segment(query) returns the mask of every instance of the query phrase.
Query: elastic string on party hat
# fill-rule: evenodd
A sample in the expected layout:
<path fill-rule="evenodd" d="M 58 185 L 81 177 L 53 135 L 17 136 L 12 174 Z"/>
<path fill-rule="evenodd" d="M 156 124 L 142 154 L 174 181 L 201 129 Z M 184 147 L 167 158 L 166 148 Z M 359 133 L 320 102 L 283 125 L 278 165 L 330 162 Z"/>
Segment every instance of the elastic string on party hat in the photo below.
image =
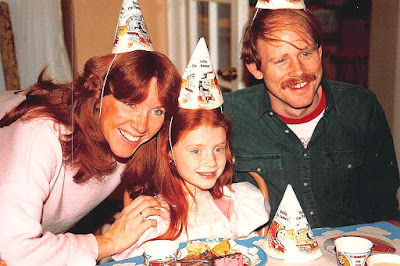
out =
<path fill-rule="evenodd" d="M 173 149 L 171 134 L 171 130 L 172 126 L 173 117 L 172 115 L 170 119 L 169 130 L 169 142 L 171 153 L 172 158 L 174 163 L 176 163 L 174 154 Z"/>
<path fill-rule="evenodd" d="M 104 79 L 102 88 L 101 93 L 99 117 L 101 117 L 102 109 L 102 104 L 104 92 L 105 85 L 111 68 L 117 56 L 117 54 L 135 51 L 136 50 L 141 50 L 154 51 L 154 49 L 150 38 L 147 29 L 140 7 L 137 0 L 123 0 L 117 24 L 114 35 L 114 39 L 113 46 L 111 53 L 115 55 L 108 69 Z M 140 27 L 136 27 L 131 25 L 140 25 Z"/>
<path fill-rule="evenodd" d="M 253 25 L 253 23 L 260 9 L 258 8 L 257 8 L 252 19 L 250 27 L 254 26 Z"/>
<path fill-rule="evenodd" d="M 99 117 L 101 117 L 102 109 L 102 104 L 104 92 L 105 85 L 108 77 L 108 75 L 113 64 L 113 63 L 115 60 L 118 54 L 116 53 L 111 62 L 106 73 L 103 83 L 101 93 L 100 104 Z"/>

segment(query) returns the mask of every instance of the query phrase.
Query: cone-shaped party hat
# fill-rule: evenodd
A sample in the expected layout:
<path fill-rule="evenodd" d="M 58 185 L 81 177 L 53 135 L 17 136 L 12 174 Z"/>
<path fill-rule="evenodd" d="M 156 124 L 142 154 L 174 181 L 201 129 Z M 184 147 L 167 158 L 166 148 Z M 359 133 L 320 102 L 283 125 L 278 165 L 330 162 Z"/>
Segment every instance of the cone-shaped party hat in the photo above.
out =
<path fill-rule="evenodd" d="M 128 52 L 136 50 L 143 50 L 154 51 L 153 46 L 149 36 L 147 28 L 140 8 L 137 0 L 123 0 L 121 10 L 119 16 L 113 47 L 111 53 L 121 53 Z"/>
<path fill-rule="evenodd" d="M 319 248 L 309 224 L 301 207 L 291 185 L 288 185 L 267 234 L 265 244 L 265 249 L 267 254 L 272 257 L 284 260 L 288 262 L 304 262 L 314 260 L 322 256 L 321 250 Z"/>
<path fill-rule="evenodd" d="M 303 0 L 258 0 L 257 5 L 256 3 L 256 8 L 265 9 L 304 9 L 306 8 L 305 4 Z"/>
<path fill-rule="evenodd" d="M 180 107 L 186 109 L 214 109 L 220 107 L 223 102 L 222 94 L 212 65 L 209 52 L 204 38 L 201 38 L 198 43 L 186 68 L 182 78 L 181 89 L 180 94 L 178 99 Z"/>

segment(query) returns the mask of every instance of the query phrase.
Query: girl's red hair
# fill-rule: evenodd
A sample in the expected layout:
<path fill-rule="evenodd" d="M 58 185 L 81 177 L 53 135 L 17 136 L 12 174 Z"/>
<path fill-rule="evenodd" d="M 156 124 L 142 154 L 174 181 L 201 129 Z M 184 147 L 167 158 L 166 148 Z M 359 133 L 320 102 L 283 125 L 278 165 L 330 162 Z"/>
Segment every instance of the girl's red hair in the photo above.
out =
<path fill-rule="evenodd" d="M 160 131 L 158 139 L 158 147 L 157 172 L 154 179 L 154 184 L 157 191 L 168 204 L 170 208 L 170 225 L 168 231 L 158 238 L 161 239 L 177 239 L 183 230 L 187 230 L 187 224 L 189 208 L 187 197 L 192 196 L 194 201 L 194 195 L 187 195 L 184 181 L 179 175 L 175 165 L 171 160 L 170 151 L 168 125 Z M 224 128 L 227 136 L 227 143 L 226 154 L 227 160 L 225 168 L 221 176 L 217 181 L 214 187 L 209 190 L 214 198 L 221 198 L 223 195 L 223 186 L 232 184 L 233 168 L 231 146 L 231 125 L 227 116 L 221 112 L 219 108 L 211 110 L 190 110 L 182 109 L 174 116 L 171 126 L 171 142 L 173 147 L 186 134 L 202 125 L 207 125 L 213 127 L 220 127 Z"/>

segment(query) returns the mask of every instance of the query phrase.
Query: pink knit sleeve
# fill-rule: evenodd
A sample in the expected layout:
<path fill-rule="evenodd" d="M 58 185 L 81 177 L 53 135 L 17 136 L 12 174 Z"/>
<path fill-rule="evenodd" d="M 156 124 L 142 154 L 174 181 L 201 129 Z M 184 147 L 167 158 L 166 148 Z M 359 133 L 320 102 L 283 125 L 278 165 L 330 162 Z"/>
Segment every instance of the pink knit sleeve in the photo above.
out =
<path fill-rule="evenodd" d="M 2 258 L 10 265 L 95 265 L 98 254 L 98 246 L 94 235 L 75 235 L 67 233 L 63 234 L 52 233 L 43 229 L 42 224 L 43 206 L 49 199 L 51 188 L 57 178 L 63 178 L 58 176 L 62 163 L 62 154 L 61 147 L 53 127 L 46 124 L 34 123 L 21 126 L 21 131 L 17 122 L 8 127 L 0 129 L 0 185 L 0 251 Z"/>

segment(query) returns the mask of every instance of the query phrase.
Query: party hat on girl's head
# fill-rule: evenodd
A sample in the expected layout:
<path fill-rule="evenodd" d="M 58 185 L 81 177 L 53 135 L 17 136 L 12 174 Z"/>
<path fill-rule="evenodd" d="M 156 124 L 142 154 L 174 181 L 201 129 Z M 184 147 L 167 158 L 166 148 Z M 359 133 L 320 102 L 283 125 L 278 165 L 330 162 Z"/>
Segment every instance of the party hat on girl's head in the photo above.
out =
<path fill-rule="evenodd" d="M 115 35 L 112 53 L 121 53 L 128 52 L 136 50 L 145 50 L 152 51 L 154 50 L 145 23 L 143 16 L 137 0 L 123 0 L 121 10 L 119 16 L 118 23 Z"/>
<path fill-rule="evenodd" d="M 208 49 L 204 38 L 201 38 L 198 43 L 182 77 L 181 89 L 180 94 L 178 99 L 180 107 L 186 109 L 214 109 L 220 107 L 223 102 L 222 94 L 212 65 Z"/>
<path fill-rule="evenodd" d="M 266 237 L 265 246 L 266 253 L 270 256 L 276 258 L 281 259 L 287 262 L 304 262 L 314 260 L 322 256 L 321 250 L 319 248 L 307 219 L 300 205 L 291 185 L 288 185 L 272 222 L 270 226 Z"/>
<path fill-rule="evenodd" d="M 256 3 L 256 8 L 263 9 L 304 9 L 306 8 L 305 4 L 303 0 L 258 0 L 257 5 Z"/>

